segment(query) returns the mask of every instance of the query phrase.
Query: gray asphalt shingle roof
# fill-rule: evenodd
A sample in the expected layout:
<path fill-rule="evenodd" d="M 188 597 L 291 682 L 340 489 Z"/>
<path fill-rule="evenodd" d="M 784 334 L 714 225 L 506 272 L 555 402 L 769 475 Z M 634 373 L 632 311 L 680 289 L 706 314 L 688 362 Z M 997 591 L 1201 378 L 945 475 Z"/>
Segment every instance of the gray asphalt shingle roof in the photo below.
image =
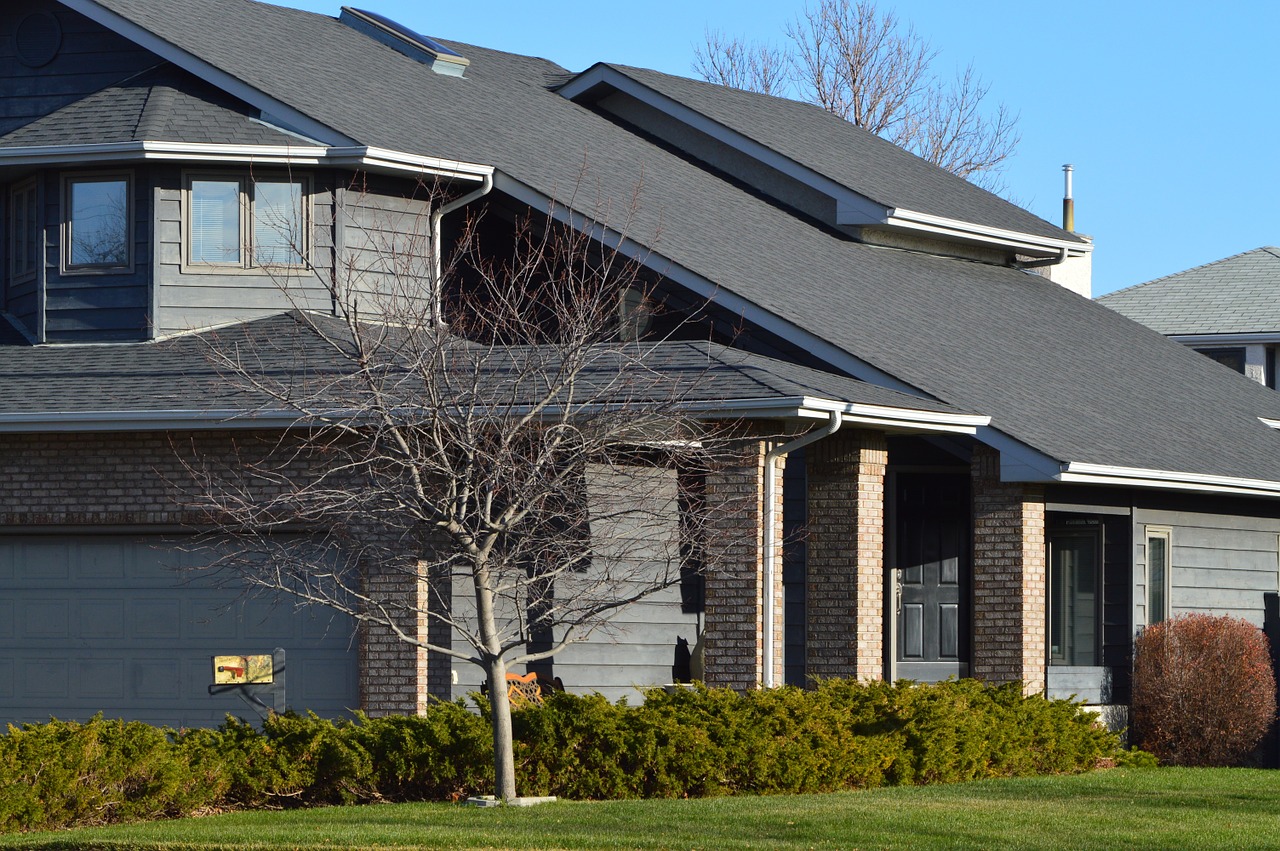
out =
<path fill-rule="evenodd" d="M 889 208 L 903 208 L 977 224 L 1081 243 L 1080 238 L 965 180 L 936 167 L 917 156 L 812 104 L 758 94 L 641 68 L 608 65 L 621 74 L 810 169 L 847 188 Z"/>
<path fill-rule="evenodd" d="M 1280 332 L 1280 247 L 1263 247 L 1098 297 L 1098 302 L 1164 334 L 1174 335 Z"/>
<path fill-rule="evenodd" d="M 296 313 L 286 313 L 224 328 L 150 343 L 34 347 L 0 345 L 0 412 L 5 415 L 82 414 L 127 411 L 133 412 L 218 411 L 271 407 L 269 397 L 250 391 L 246 378 L 292 385 L 303 375 L 347 374 L 329 341 L 350 339 L 340 321 L 317 315 L 303 322 Z M 777 400 L 805 397 L 915 411 L 963 414 L 954 407 L 847 378 L 707 342 L 667 342 L 645 347 L 644 370 L 662 374 L 663 393 L 679 392 L 681 401 L 715 403 L 745 400 Z M 483 353 L 492 385 L 498 386 L 515 372 L 504 371 L 505 353 Z M 602 381 L 616 380 L 610 349 L 603 350 L 597 377 Z M 219 363 L 219 358 L 235 356 L 244 364 L 243 373 Z M 590 385 L 592 370 L 586 370 L 581 383 Z M 325 336 L 315 333 L 312 322 Z"/>
<path fill-rule="evenodd" d="M 860 244 L 802 221 L 549 90 L 566 72 L 549 61 L 448 42 L 471 61 L 465 78 L 444 77 L 326 16 L 238 0 L 98 0 L 105 7 L 342 134 L 369 145 L 494 165 L 503 174 L 544 196 L 571 202 L 653 249 L 657 269 L 670 261 L 942 402 L 992 417 L 994 427 L 1056 460 L 1280 480 L 1280 438 L 1256 417 L 1280 417 L 1279 396 L 1054 283 L 1018 270 Z M 880 169 L 878 145 L 870 145 L 866 169 Z"/>
<path fill-rule="evenodd" d="M 257 111 L 177 68 L 167 64 L 91 94 L 0 137 L 0 147 L 14 147 L 143 141 L 281 145 L 300 144 L 298 137 L 281 132 L 256 120 Z"/>

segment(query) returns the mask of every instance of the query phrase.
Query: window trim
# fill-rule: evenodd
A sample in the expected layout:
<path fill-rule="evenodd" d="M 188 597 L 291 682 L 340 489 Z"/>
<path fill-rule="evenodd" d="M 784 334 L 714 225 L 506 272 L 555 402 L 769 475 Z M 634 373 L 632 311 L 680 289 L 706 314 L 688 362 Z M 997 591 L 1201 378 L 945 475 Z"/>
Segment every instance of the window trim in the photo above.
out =
<path fill-rule="evenodd" d="M 1144 608 L 1146 625 L 1150 626 L 1167 620 L 1172 614 L 1171 596 L 1173 563 L 1172 556 L 1172 527 L 1160 525 L 1146 525 L 1144 529 L 1144 573 L 1145 593 Z M 1163 601 L 1163 609 L 1158 618 L 1153 617 L 1152 602 L 1152 584 L 1151 543 L 1152 538 L 1165 540 L 1164 576 L 1162 581 Z"/>
<path fill-rule="evenodd" d="M 6 247 L 8 258 L 8 280 L 10 284 L 22 283 L 36 279 L 42 265 L 44 243 L 41 210 L 40 182 L 35 174 L 27 178 L 13 183 L 9 187 L 7 216 L 5 217 L 6 229 Z M 25 243 L 25 239 L 20 240 L 17 231 L 16 201 L 20 195 L 24 197 L 29 193 L 35 198 L 35 220 L 29 224 L 35 229 L 35 255 L 30 268 L 21 271 L 17 268 L 19 257 L 24 255 L 21 243 Z"/>
<path fill-rule="evenodd" d="M 277 270 L 296 270 L 310 268 L 314 240 L 313 181 L 310 175 L 271 172 L 257 175 L 243 171 L 195 170 L 183 170 L 180 211 L 182 238 L 180 267 L 183 274 L 212 274 L 257 275 L 270 274 Z M 192 183 L 201 180 L 237 183 L 239 187 L 240 231 L 241 256 L 238 261 L 222 263 L 192 260 L 191 253 L 193 242 L 191 235 L 192 215 Z M 299 263 L 258 263 L 253 237 L 257 206 L 257 184 L 278 182 L 299 184 L 301 194 L 302 218 L 302 242 Z"/>
<path fill-rule="evenodd" d="M 133 171 L 67 172 L 61 175 L 59 231 L 59 273 L 64 276 L 132 274 L 135 268 L 135 220 L 136 216 Z M 126 262 L 118 264 L 73 264 L 71 258 L 71 238 L 72 232 L 71 209 L 71 194 L 73 185 L 77 183 L 101 183 L 121 181 L 125 184 L 126 229 L 125 234 Z"/>

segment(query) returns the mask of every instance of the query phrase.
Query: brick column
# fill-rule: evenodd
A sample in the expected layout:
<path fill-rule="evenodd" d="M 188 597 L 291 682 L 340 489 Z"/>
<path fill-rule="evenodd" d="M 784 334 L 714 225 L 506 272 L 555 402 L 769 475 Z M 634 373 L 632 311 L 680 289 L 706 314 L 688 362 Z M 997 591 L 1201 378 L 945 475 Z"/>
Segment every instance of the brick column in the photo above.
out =
<path fill-rule="evenodd" d="M 365 624 L 360 631 L 360 695 L 362 708 L 372 717 L 396 714 L 417 714 L 424 710 L 428 697 L 428 652 L 399 639 L 389 628 L 375 624 Z M 428 628 L 428 593 L 426 579 L 370 565 L 364 576 L 367 593 L 374 599 L 401 606 L 400 627 L 411 635 L 426 635 Z"/>
<path fill-rule="evenodd" d="M 806 629 L 806 672 L 807 676 L 879 679 L 884 676 L 884 488 L 887 446 L 884 434 L 863 430 L 839 432 L 806 448 L 808 487 Z"/>
<path fill-rule="evenodd" d="M 763 541 L 765 454 L 772 444 L 757 432 L 745 436 L 735 462 L 707 475 L 705 497 L 710 529 L 709 560 L 705 586 L 704 678 L 708 685 L 742 690 L 759 687 L 763 680 L 764 606 L 768 600 L 774 607 L 774 681 L 781 685 L 783 656 L 782 577 L 781 565 L 782 515 L 781 507 L 783 458 L 776 463 L 775 540 L 775 583 L 766 595 L 763 585 Z"/>
<path fill-rule="evenodd" d="M 972 676 L 994 683 L 1021 681 L 1027 694 L 1042 692 L 1045 686 L 1046 660 L 1047 573 L 1044 494 L 1042 485 L 1000 482 L 1000 457 L 994 449 L 980 445 L 974 449 L 972 466 L 973 504 L 973 621 Z"/>

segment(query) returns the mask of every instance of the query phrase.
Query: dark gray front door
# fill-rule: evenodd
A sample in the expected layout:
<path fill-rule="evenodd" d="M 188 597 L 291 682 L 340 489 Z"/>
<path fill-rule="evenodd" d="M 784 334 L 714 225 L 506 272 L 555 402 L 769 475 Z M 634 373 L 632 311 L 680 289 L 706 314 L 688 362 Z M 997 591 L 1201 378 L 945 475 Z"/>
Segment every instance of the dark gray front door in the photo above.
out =
<path fill-rule="evenodd" d="M 899 473 L 895 479 L 896 677 L 929 682 L 967 675 L 969 656 L 969 485 L 967 476 Z"/>

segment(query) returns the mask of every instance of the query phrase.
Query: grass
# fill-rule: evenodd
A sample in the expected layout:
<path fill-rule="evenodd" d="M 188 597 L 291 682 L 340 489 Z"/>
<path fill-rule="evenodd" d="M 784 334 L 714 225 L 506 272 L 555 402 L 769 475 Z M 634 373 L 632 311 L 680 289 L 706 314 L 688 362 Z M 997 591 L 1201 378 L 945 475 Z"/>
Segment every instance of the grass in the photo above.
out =
<path fill-rule="evenodd" d="M 930 848 L 1280 848 L 1280 772 L 1242 769 L 1117 769 L 1076 776 L 989 781 L 943 786 L 899 788 L 823 795 L 581 803 L 562 802 L 531 808 L 476 809 L 446 804 L 381 805 L 280 812 L 247 812 L 202 818 L 53 833 L 0 837 L 0 848 L 81 849 L 262 849 L 407 848 L 508 849 L 633 848 L 641 849 Z"/>

